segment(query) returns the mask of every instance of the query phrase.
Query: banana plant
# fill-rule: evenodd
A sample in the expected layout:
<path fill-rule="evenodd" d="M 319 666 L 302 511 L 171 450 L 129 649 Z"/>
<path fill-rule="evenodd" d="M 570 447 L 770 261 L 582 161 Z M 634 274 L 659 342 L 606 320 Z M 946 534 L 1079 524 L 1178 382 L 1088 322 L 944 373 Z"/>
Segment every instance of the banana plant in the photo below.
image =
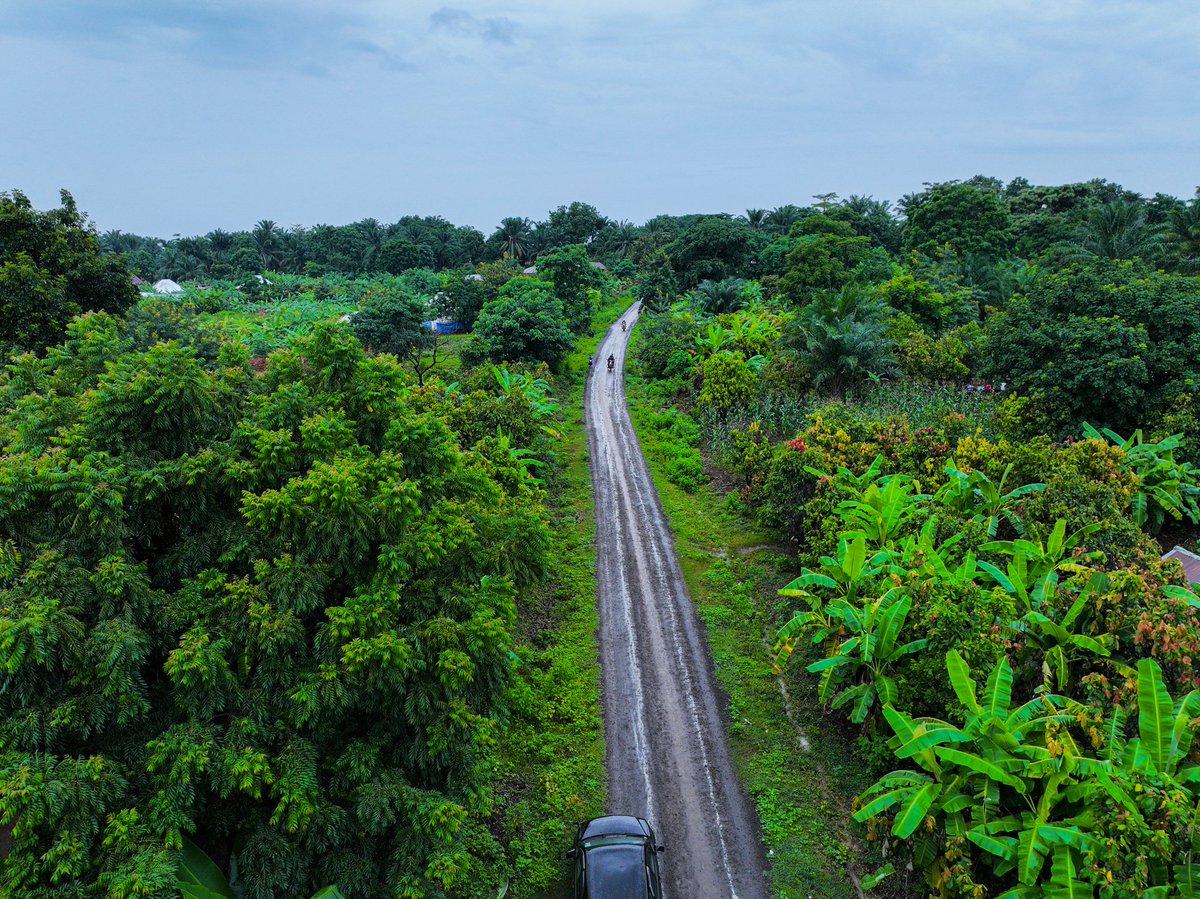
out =
<path fill-rule="evenodd" d="M 837 490 L 857 496 L 861 495 L 867 488 L 879 480 L 883 465 L 883 456 L 879 453 L 862 474 L 856 475 L 847 468 L 839 467 L 834 475 L 811 466 L 805 466 L 805 471 L 812 475 L 832 483 Z"/>
<path fill-rule="evenodd" d="M 841 621 L 826 610 L 838 599 L 851 604 L 858 604 L 860 595 L 867 590 L 885 569 L 890 558 L 888 553 L 876 553 L 869 556 L 864 538 L 839 540 L 836 556 L 823 556 L 819 570 L 804 568 L 800 576 L 778 591 L 779 595 L 803 600 L 810 608 L 798 612 L 778 631 L 775 647 L 775 669 L 777 673 L 793 652 L 801 635 L 809 634 L 812 645 L 823 644 L 842 629 Z"/>
<path fill-rule="evenodd" d="M 1113 733 L 1109 748 L 1112 759 L 1127 770 L 1152 772 L 1175 781 L 1195 797 L 1200 799 L 1200 765 L 1190 759 L 1197 721 L 1200 716 L 1200 691 L 1193 690 L 1177 699 L 1172 698 L 1164 683 L 1161 668 L 1155 659 L 1140 659 L 1137 666 L 1138 705 L 1137 736 L 1127 742 L 1123 741 L 1119 732 Z"/>
<path fill-rule="evenodd" d="M 1041 583 L 1038 607 L 1028 609 L 1024 615 L 1008 626 L 1023 637 L 1031 648 L 1041 656 L 1044 683 L 1064 693 L 1070 684 L 1072 665 L 1083 655 L 1109 657 L 1113 636 L 1106 633 L 1093 636 L 1088 633 L 1091 608 L 1097 593 L 1104 593 L 1108 588 L 1108 577 L 1102 572 L 1094 575 L 1080 591 L 1068 611 L 1057 621 L 1045 612 L 1053 610 L 1053 600 L 1058 582 L 1056 575 L 1047 575 Z"/>
<path fill-rule="evenodd" d="M 535 416 L 540 417 L 551 416 L 561 408 L 558 403 L 549 398 L 551 387 L 545 379 L 532 377 L 525 373 L 512 374 L 507 369 L 493 366 L 492 371 L 503 394 L 507 396 L 515 392 L 521 394 L 530 402 Z"/>
<path fill-rule="evenodd" d="M 714 322 L 707 325 L 704 334 L 698 334 L 695 338 L 695 344 L 702 357 L 706 357 L 716 354 L 734 341 L 734 335 L 719 323 Z"/>
<path fill-rule="evenodd" d="M 957 534 L 938 544 L 936 538 L 939 521 L 936 516 L 930 516 L 916 534 L 911 534 L 900 542 L 895 553 L 895 563 L 890 568 L 891 572 L 908 578 L 917 577 L 924 581 L 957 588 L 966 587 L 975 583 L 978 576 L 979 568 L 974 552 L 969 549 L 964 555 L 962 561 L 955 566 L 947 559 L 947 552 L 964 538 L 962 534 Z"/>
<path fill-rule="evenodd" d="M 1013 709 L 1012 700 L 1013 673 L 1007 659 L 1001 659 L 993 669 L 981 697 L 968 667 L 957 651 L 947 653 L 947 670 L 953 689 L 967 715 L 963 728 L 934 718 L 913 718 L 889 706 L 883 712 L 895 735 L 887 743 L 898 758 L 911 760 L 923 770 L 894 771 L 879 780 L 860 797 L 855 819 L 861 822 L 892 813 L 891 833 L 904 840 L 912 837 L 919 827 L 940 824 L 947 836 L 964 838 L 984 852 L 998 879 L 1016 878 L 1011 896 L 1076 895 L 1081 855 L 1095 846 L 1096 840 L 1085 830 L 1076 810 L 1085 769 L 1075 761 L 1082 753 L 1061 727 L 1073 720 L 1080 706 L 1065 697 L 1041 695 Z M 1057 752 L 1047 748 L 1044 733 L 1054 726 Z M 1053 854 L 1049 880 L 1044 879 L 1045 861 Z"/>
<path fill-rule="evenodd" d="M 1008 477 L 1012 468 L 1011 462 L 1005 469 L 997 485 L 981 471 L 964 472 L 960 469 L 956 460 L 949 460 L 944 467 L 949 479 L 934 497 L 937 501 L 963 515 L 984 523 L 989 537 L 995 537 L 1001 520 L 1007 519 L 1019 535 L 1024 535 L 1024 524 L 1014 508 L 1017 502 L 1030 494 L 1044 490 L 1047 485 L 1040 483 L 1027 484 L 1005 492 Z"/>
<path fill-rule="evenodd" d="M 521 469 L 526 483 L 532 486 L 543 486 L 544 482 L 533 475 L 532 469 L 544 467 L 545 463 L 531 455 L 533 451 L 527 448 L 517 448 L 512 444 L 510 436 L 498 426 L 496 436 L 497 448 L 507 455 L 510 460 Z"/>
<path fill-rule="evenodd" d="M 1135 474 L 1138 480 L 1138 491 L 1132 499 L 1132 516 L 1135 522 L 1152 534 L 1158 534 L 1168 518 L 1181 521 L 1185 516 L 1193 523 L 1200 523 L 1200 470 L 1188 463 L 1175 461 L 1174 452 L 1182 444 L 1183 436 L 1177 433 L 1158 441 L 1146 441 L 1140 428 L 1126 439 L 1109 429 L 1098 430 L 1085 421 L 1083 428 L 1084 437 L 1110 442 L 1124 451 L 1121 468 Z"/>
<path fill-rule="evenodd" d="M 1045 542 L 1022 539 L 1011 541 L 993 541 L 982 545 L 979 551 L 996 553 L 1010 557 L 1005 571 L 991 562 L 981 561 L 978 566 L 1007 592 L 1021 600 L 1027 611 L 1039 607 L 1044 601 L 1048 591 L 1052 591 L 1060 572 L 1081 573 L 1089 570 L 1081 563 L 1103 560 L 1104 554 L 1098 551 L 1085 552 L 1076 556 L 1074 552 L 1086 538 L 1100 529 L 1100 524 L 1089 524 L 1067 537 L 1065 520 L 1059 519 Z"/>
<path fill-rule="evenodd" d="M 871 483 L 858 498 L 844 501 L 838 505 L 838 512 L 847 528 L 846 535 L 850 537 L 863 537 L 877 549 L 891 547 L 912 522 L 926 514 L 926 504 L 930 496 L 916 492 L 914 483 L 909 478 L 898 476 L 884 479 L 883 484 Z"/>
<path fill-rule="evenodd" d="M 819 692 L 819 699 L 837 709 L 851 705 L 850 720 L 856 724 L 864 723 L 877 701 L 884 706 L 896 703 L 899 688 L 892 674 L 893 668 L 904 657 L 920 651 L 928 645 L 928 639 L 919 639 L 901 643 L 912 602 L 912 596 L 900 588 L 893 588 L 877 598 L 868 598 L 859 606 L 842 599 L 834 600 L 825 610 L 830 619 L 840 622 L 845 638 L 837 640 L 828 656 L 807 666 L 809 672 L 822 674 Z"/>
<path fill-rule="evenodd" d="M 225 875 L 211 858 L 185 835 L 179 857 L 175 887 L 185 899 L 238 899 L 240 894 L 230 883 Z M 319 889 L 310 899 L 347 899 L 335 884 Z"/>

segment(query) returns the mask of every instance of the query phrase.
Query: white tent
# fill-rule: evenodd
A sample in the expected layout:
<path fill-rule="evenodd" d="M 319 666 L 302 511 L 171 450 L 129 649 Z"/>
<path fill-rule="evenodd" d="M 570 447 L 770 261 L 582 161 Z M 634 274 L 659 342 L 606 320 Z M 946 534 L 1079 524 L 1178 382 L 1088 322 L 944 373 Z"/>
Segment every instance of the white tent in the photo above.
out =
<path fill-rule="evenodd" d="M 156 282 L 153 287 L 155 292 L 161 294 L 174 294 L 183 292 L 183 288 L 176 282 L 170 279 L 163 279 Z"/>

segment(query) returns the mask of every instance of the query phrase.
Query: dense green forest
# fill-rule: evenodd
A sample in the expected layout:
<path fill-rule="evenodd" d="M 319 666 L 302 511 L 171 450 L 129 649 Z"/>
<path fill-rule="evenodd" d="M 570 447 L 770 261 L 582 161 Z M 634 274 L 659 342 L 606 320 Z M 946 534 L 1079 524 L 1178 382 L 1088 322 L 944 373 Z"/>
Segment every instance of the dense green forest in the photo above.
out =
<path fill-rule="evenodd" d="M 552 210 L 544 223 L 509 217 L 490 236 L 431 217 L 285 230 L 273 224 L 168 241 L 94 229 L 65 192 L 60 209 L 40 212 L 18 191 L 0 197 L 0 666 L 0 896 L 36 896 L 311 895 L 331 884 L 347 897 L 558 895 L 570 822 L 600 811 L 603 794 L 579 387 L 598 331 L 640 299 L 633 371 L 648 407 L 641 426 L 673 488 L 710 496 L 775 537 L 782 575 L 757 598 L 777 645 L 746 650 L 826 720 L 872 784 L 838 808 L 855 843 L 854 876 L 883 897 L 1190 896 L 1200 891 L 1200 747 L 1191 746 L 1200 713 L 1200 602 L 1165 548 L 1194 545 L 1200 508 L 1200 198 L 1142 197 L 1104 180 L 1051 187 L 980 177 L 926 186 L 895 204 L 857 196 L 732 215 L 659 216 L 641 225 L 610 221 L 582 202 Z M 780 833 L 761 806 L 779 895 L 795 895 Z M 180 293 L 138 291 L 133 276 L 184 280 Z M 470 335 L 442 336 L 424 324 L 438 317 L 465 325 Z"/>

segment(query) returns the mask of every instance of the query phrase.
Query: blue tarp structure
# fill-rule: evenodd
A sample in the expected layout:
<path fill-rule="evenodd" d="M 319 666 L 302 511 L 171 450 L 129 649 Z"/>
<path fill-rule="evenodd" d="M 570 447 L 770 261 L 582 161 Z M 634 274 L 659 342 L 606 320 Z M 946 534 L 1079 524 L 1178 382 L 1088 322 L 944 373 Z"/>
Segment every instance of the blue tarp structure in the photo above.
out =
<path fill-rule="evenodd" d="M 443 335 L 449 335 L 462 333 L 466 333 L 468 330 L 467 326 L 458 322 L 442 319 L 438 319 L 424 322 L 424 326 L 429 330 L 436 334 Z"/>

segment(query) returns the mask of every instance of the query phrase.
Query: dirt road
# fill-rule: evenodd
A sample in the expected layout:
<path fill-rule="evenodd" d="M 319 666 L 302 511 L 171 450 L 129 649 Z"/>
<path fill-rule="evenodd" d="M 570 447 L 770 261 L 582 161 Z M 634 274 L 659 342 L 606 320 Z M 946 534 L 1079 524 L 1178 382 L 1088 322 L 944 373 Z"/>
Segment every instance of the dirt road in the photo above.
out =
<path fill-rule="evenodd" d="M 585 406 L 596 506 L 599 609 L 610 812 L 648 817 L 667 850 L 661 857 L 665 894 L 672 899 L 764 899 L 766 863 L 753 807 L 735 778 L 725 734 L 726 710 L 716 695 L 705 637 L 684 585 L 673 542 L 626 409 L 622 372 L 630 330 L 623 334 L 618 321 L 600 344 L 588 385 Z M 605 370 L 608 355 L 615 355 L 615 372 Z M 632 325 L 636 319 L 636 307 L 622 317 Z"/>

